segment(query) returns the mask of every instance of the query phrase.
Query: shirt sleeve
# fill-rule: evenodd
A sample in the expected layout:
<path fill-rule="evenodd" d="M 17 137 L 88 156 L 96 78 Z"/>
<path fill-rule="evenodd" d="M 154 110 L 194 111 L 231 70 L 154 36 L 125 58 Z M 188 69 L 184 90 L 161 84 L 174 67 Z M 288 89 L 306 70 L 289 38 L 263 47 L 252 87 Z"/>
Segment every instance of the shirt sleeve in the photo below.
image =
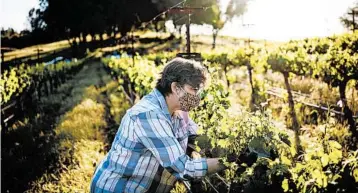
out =
<path fill-rule="evenodd" d="M 206 158 L 193 159 L 186 155 L 184 151 L 175 137 L 173 133 L 173 129 L 171 124 L 165 119 L 164 115 L 159 114 L 152 111 L 137 114 L 136 123 L 138 124 L 138 128 L 135 128 L 135 132 L 137 136 L 139 141 L 149 150 L 150 150 L 162 166 L 175 176 L 180 179 L 200 178 L 206 175 L 208 169 L 207 162 Z"/>

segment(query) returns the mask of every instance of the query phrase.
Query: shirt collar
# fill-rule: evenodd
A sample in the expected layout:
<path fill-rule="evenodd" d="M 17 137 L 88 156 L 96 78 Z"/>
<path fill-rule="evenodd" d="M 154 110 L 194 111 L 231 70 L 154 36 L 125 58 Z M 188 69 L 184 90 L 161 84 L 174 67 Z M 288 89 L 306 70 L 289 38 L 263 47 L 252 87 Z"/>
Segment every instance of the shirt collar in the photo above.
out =
<path fill-rule="evenodd" d="M 164 112 L 164 113 L 169 120 L 171 120 L 171 116 L 169 112 L 169 111 L 165 98 L 158 89 L 155 88 L 153 92 L 154 96 L 156 97 L 159 102 L 160 107 Z"/>

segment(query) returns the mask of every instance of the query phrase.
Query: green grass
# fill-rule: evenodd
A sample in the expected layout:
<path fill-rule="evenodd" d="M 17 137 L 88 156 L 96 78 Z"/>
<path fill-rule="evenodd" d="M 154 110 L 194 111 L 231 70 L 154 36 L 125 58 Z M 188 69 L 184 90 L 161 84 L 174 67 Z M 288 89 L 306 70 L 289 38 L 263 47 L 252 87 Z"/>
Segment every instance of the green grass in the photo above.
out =
<path fill-rule="evenodd" d="M 124 96 L 118 93 L 118 83 L 110 78 L 103 69 L 99 62 L 91 62 L 84 69 L 77 74 L 73 80 L 64 85 L 59 88 L 58 93 L 47 98 L 41 101 L 45 105 L 50 105 L 56 102 L 60 103 L 60 112 L 64 113 L 59 118 L 54 130 L 57 144 L 52 151 L 58 152 L 59 156 L 58 162 L 59 168 L 53 171 L 46 172 L 39 178 L 32 183 L 31 188 L 26 192 L 36 192 L 40 191 L 51 192 L 88 192 L 90 181 L 96 166 L 104 156 L 107 148 L 112 141 L 107 137 L 116 132 L 118 126 L 108 125 L 108 121 L 114 117 L 119 122 L 125 111 L 129 107 Z"/>

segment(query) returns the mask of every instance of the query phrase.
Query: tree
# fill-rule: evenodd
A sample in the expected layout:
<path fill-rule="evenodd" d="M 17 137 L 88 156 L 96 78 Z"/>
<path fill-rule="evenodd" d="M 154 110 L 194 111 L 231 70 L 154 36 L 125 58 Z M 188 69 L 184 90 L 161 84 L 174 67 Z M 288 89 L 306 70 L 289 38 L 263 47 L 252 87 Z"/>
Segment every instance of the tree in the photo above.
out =
<path fill-rule="evenodd" d="M 224 26 L 226 22 L 221 18 L 222 14 L 222 13 L 217 3 L 211 7 L 212 19 L 207 23 L 210 24 L 212 26 L 213 38 L 212 49 L 215 49 L 216 43 L 216 39 L 219 32 Z"/>
<path fill-rule="evenodd" d="M 251 89 L 251 93 L 250 108 L 251 111 L 254 111 L 255 109 L 256 100 L 257 96 L 257 92 L 254 85 L 253 70 L 253 64 L 254 66 L 257 62 L 258 64 L 258 58 L 254 56 L 256 56 L 260 54 L 258 51 L 252 48 L 244 48 L 242 49 L 238 49 L 235 54 L 234 54 L 232 59 L 234 67 L 235 66 L 246 66 L 247 68 L 248 76 Z"/>
<path fill-rule="evenodd" d="M 13 28 L 9 28 L 6 30 L 2 28 L 1 31 L 1 38 L 10 38 L 15 35 L 17 35 L 17 31 L 16 33 L 15 31 Z"/>
<path fill-rule="evenodd" d="M 292 90 L 289 81 L 290 74 L 300 75 L 304 75 L 308 72 L 310 72 L 310 66 L 308 65 L 309 61 L 307 61 L 307 54 L 305 49 L 303 49 L 303 45 L 300 45 L 296 42 L 289 42 L 289 43 L 281 46 L 276 50 L 270 53 L 267 60 L 268 65 L 270 65 L 272 70 L 278 72 L 282 73 L 284 79 L 287 92 L 288 96 L 288 100 L 290 119 L 289 127 L 295 131 L 296 149 L 298 152 L 301 148 L 300 146 L 299 133 L 300 126 L 295 110 L 295 104 L 293 99 Z"/>
<path fill-rule="evenodd" d="M 187 2 L 188 6 L 193 7 L 201 7 L 205 10 L 192 14 L 194 15 L 191 20 L 191 23 L 202 25 L 203 24 L 207 24 L 212 26 L 213 44 L 212 48 L 214 49 L 216 45 L 216 39 L 219 32 L 224 26 L 226 22 L 230 21 L 234 18 L 241 15 L 245 12 L 248 0 L 230 0 L 225 12 L 220 11 L 220 0 L 188 0 Z"/>
<path fill-rule="evenodd" d="M 315 65 L 315 73 L 318 77 L 322 77 L 322 80 L 331 86 L 339 88 L 340 98 L 342 105 L 344 116 L 350 127 L 352 133 L 358 140 L 358 133 L 355 120 L 353 118 L 353 112 L 349 107 L 347 101 L 346 94 L 345 94 L 347 85 L 349 81 L 354 80 L 358 80 L 358 34 L 357 32 L 353 34 L 349 34 L 334 38 L 332 46 L 328 49 L 326 54 L 317 56 L 318 61 Z"/>
<path fill-rule="evenodd" d="M 95 34 L 102 34 L 106 32 L 113 33 L 120 32 L 123 37 L 131 30 L 133 26 L 139 26 L 140 23 L 148 21 L 159 13 L 158 5 L 149 0 L 133 0 L 131 1 L 119 0 L 45 0 L 40 0 L 40 9 L 32 9 L 29 14 L 29 19 L 33 30 L 41 29 L 54 36 L 62 38 L 66 38 L 70 41 L 72 38 L 79 37 L 84 44 L 86 41 L 86 36 L 90 34 L 93 38 Z"/>
<path fill-rule="evenodd" d="M 155 31 L 156 33 L 157 39 L 160 31 L 165 31 L 165 24 L 166 20 L 165 15 L 162 15 L 158 17 L 150 23 L 151 24 L 147 26 L 150 28 L 150 29 Z"/>
<path fill-rule="evenodd" d="M 225 11 L 224 15 L 220 9 L 218 0 L 216 3 L 212 8 L 213 15 L 212 18 L 208 24 L 213 26 L 213 47 L 211 48 L 215 49 L 216 42 L 216 38 L 219 32 L 224 26 L 227 22 L 231 21 L 233 18 L 241 16 L 246 10 L 248 0 L 230 0 L 229 3 L 226 8 L 226 13 Z"/>
<path fill-rule="evenodd" d="M 358 29 L 358 1 L 356 1 L 352 7 L 353 8 L 349 8 L 347 12 L 344 16 L 340 17 L 341 23 L 348 29 L 349 29 L 353 30 Z M 354 17 L 356 18 L 353 18 Z"/>

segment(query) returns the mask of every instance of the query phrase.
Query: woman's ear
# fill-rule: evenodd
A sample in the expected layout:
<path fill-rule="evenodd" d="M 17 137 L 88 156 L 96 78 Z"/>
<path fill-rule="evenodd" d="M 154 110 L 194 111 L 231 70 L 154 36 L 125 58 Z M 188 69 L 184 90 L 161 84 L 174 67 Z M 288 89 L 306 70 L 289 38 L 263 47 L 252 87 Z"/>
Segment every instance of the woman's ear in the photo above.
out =
<path fill-rule="evenodd" d="M 177 83 L 176 82 L 172 82 L 171 85 L 171 89 L 172 93 L 178 96 L 179 92 L 178 94 L 177 86 Z"/>

